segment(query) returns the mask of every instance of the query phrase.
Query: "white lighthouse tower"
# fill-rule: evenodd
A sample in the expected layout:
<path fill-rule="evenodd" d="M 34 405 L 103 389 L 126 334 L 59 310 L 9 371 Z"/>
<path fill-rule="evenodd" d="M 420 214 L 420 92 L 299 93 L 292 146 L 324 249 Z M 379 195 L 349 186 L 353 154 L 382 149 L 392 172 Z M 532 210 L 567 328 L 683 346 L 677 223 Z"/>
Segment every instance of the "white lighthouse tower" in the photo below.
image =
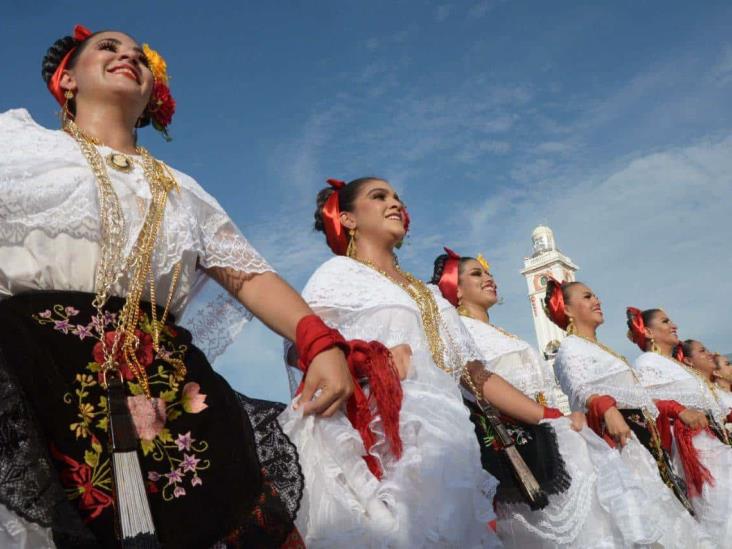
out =
<path fill-rule="evenodd" d="M 525 277 L 527 282 L 529 299 L 537 338 L 538 348 L 553 369 L 554 357 L 561 341 L 567 334 L 557 326 L 546 316 L 543 307 L 547 281 L 549 275 L 560 281 L 575 281 L 575 272 L 579 269 L 572 261 L 557 248 L 553 231 L 547 226 L 539 225 L 532 233 L 533 254 L 524 259 L 524 268 L 521 272 Z M 562 393 L 556 395 L 564 411 L 568 409 L 566 396 Z"/>

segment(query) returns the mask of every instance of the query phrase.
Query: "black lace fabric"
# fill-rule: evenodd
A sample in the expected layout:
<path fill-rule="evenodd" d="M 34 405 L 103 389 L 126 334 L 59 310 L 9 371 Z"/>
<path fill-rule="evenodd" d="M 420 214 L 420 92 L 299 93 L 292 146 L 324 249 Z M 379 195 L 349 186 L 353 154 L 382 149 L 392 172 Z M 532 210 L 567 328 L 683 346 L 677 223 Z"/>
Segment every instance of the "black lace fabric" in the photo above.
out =
<path fill-rule="evenodd" d="M 95 545 L 92 535 L 84 526 L 77 512 L 69 503 L 48 457 L 45 445 L 41 442 L 37 425 L 17 382 L 9 371 L 5 356 L 0 348 L 0 502 L 11 511 L 26 521 L 53 528 L 58 546 L 86 547 Z"/>
<path fill-rule="evenodd" d="M 252 425 L 254 432 L 257 453 L 266 478 L 273 484 L 286 508 L 291 521 L 294 521 L 300 506 L 304 488 L 304 477 L 300 466 L 296 447 L 283 432 L 277 420 L 277 416 L 286 408 L 284 404 L 261 400 L 253 399 L 237 393 L 238 398 Z"/>

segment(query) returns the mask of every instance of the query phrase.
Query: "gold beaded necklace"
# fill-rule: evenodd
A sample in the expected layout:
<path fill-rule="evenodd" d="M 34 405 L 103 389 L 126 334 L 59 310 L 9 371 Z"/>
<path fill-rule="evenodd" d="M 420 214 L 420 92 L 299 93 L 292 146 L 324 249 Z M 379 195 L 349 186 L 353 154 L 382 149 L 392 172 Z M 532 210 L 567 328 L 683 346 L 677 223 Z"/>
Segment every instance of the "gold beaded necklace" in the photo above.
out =
<path fill-rule="evenodd" d="M 398 273 L 407 280 L 407 284 L 398 280 L 382 269 L 378 267 L 370 261 L 355 257 L 352 258 L 377 272 L 404 290 L 416 304 L 419 310 L 422 323 L 432 358 L 437 367 L 448 374 L 458 373 L 479 401 L 483 399 L 482 393 L 477 389 L 464 364 L 457 364 L 451 367 L 446 364 L 445 357 L 445 346 L 439 329 L 441 317 L 437 303 L 430 289 L 420 280 L 410 273 L 401 269 L 398 265 L 394 265 Z M 450 336 L 449 331 L 445 330 L 450 345 L 454 348 L 454 342 Z"/>
<path fill-rule="evenodd" d="M 143 392 L 148 398 L 152 397 L 145 368 L 139 362 L 136 355 L 140 342 L 135 332 L 140 323 L 142 313 L 140 305 L 146 282 L 150 278 L 150 291 L 153 349 L 159 354 L 159 333 L 166 320 L 181 270 L 180 261 L 174 267 L 171 285 L 161 320 L 157 320 L 155 284 L 152 269 L 153 252 L 163 219 L 169 191 L 178 188 L 178 184 L 170 170 L 165 164 L 153 158 L 145 148 L 138 146 L 135 150 L 142 156 L 144 176 L 150 188 L 152 199 L 141 230 L 130 254 L 126 260 L 123 256 L 126 234 L 121 206 L 102 158 L 95 146 L 101 143 L 87 135 L 71 120 L 67 120 L 63 129 L 76 140 L 96 179 L 99 192 L 101 257 L 95 275 L 96 294 L 92 304 L 97 311 L 98 325 L 103 326 L 103 309 L 115 283 L 127 272 L 128 294 L 121 312 L 118 317 L 112 346 L 104 345 L 104 362 L 101 367 L 104 381 L 109 371 L 118 371 L 117 349 L 121 342 L 122 357 L 139 383 Z M 179 359 L 165 358 L 174 366 L 176 379 L 181 380 L 186 374 L 185 364 Z"/>

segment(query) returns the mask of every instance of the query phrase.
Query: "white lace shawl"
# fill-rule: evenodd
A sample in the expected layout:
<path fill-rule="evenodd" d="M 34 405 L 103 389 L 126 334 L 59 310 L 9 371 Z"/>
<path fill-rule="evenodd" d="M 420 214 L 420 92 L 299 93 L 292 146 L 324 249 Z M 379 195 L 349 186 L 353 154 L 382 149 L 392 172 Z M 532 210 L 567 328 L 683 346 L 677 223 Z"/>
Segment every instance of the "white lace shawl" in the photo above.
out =
<path fill-rule="evenodd" d="M 32 290 L 61 290 L 95 292 L 94 275 L 100 252 L 99 242 L 100 236 L 97 182 L 87 162 L 73 138 L 58 130 L 48 130 L 38 125 L 24 108 L 0 113 L 0 258 L 0 298 Z M 208 288 L 208 278 L 198 267 L 226 267 L 246 273 L 259 273 L 273 270 L 241 234 L 215 199 L 208 194 L 189 176 L 173 170 L 181 190 L 170 192 L 164 219 L 154 257 L 154 268 L 159 302 L 166 299 L 175 263 L 182 262 L 181 280 L 171 309 L 180 322 L 192 331 L 195 342 L 211 360 L 221 353 L 243 325 L 248 312 L 222 289 Z M 140 230 L 150 202 L 150 192 L 139 163 L 135 161 L 135 168 L 127 174 L 108 168 L 109 175 L 120 202 L 125 219 L 126 239 L 125 254 L 129 253 Z M 194 311 L 180 318 L 194 294 L 199 294 Z M 125 288 L 120 284 L 112 292 L 124 297 Z M 111 149 L 98 147 L 102 157 Z"/>
<path fill-rule="evenodd" d="M 375 270 L 359 262 L 343 256 L 336 256 L 322 264 L 309 279 L 303 291 L 303 297 L 315 312 L 330 326 L 339 330 L 346 339 L 377 340 L 389 348 L 404 343 L 410 344 L 413 352 L 430 352 L 417 305 L 403 289 Z M 444 299 L 436 288 L 430 287 L 439 307 L 441 319 L 440 331 L 444 345 L 445 364 L 453 370 L 451 374 L 457 381 L 465 364 L 471 361 L 482 361 L 481 354 L 451 304 Z M 299 376 L 293 368 L 288 368 L 292 389 Z"/>
<path fill-rule="evenodd" d="M 509 382 L 515 387 L 531 398 L 536 399 L 539 393 L 542 393 L 549 406 L 556 406 L 555 394 L 558 389 L 554 375 L 546 361 L 540 358 L 537 352 L 524 340 L 506 335 L 489 324 L 469 317 L 460 317 L 481 352 L 487 368 L 496 373 Z"/>
<path fill-rule="evenodd" d="M 655 400 L 674 400 L 687 407 L 710 412 L 723 425 L 726 413 L 714 395 L 701 378 L 689 372 L 672 360 L 660 354 L 652 352 L 645 352 L 636 359 L 635 366 L 641 382 Z"/>
<path fill-rule="evenodd" d="M 562 341 L 554 363 L 555 373 L 562 389 L 568 397 L 572 411 L 586 411 L 586 403 L 591 395 L 610 395 L 616 400 L 619 408 L 645 408 L 655 417 L 658 413 L 651 396 L 638 381 L 634 372 L 628 364 L 589 341 L 575 336 L 568 336 Z"/>

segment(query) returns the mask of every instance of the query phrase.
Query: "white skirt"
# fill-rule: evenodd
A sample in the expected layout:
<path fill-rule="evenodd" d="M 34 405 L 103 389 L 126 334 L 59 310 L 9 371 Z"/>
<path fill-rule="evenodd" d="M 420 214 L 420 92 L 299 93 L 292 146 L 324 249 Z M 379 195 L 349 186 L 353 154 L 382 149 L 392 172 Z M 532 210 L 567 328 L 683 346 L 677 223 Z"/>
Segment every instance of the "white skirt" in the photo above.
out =
<path fill-rule="evenodd" d="M 632 485 L 639 497 L 614 506 L 608 496 L 622 488 L 617 485 L 618 474 L 614 473 L 612 477 L 603 479 L 597 493 L 606 494 L 600 498 L 608 508 L 621 507 L 615 515 L 616 524 L 625 524 L 636 530 L 652 525 L 661 534 L 655 544 L 648 544 L 644 546 L 685 549 L 724 547 L 725 542 L 718 538 L 712 538 L 706 530 L 692 517 L 675 496 L 672 490 L 666 486 L 660 476 L 655 460 L 648 450 L 633 436 L 622 450 L 614 452 L 619 456 L 626 471 L 630 471 L 632 476 L 624 475 L 622 485 Z M 715 543 L 711 539 L 719 539 L 719 543 Z M 613 467 L 606 467 L 610 472 Z M 626 544 L 621 547 L 631 547 Z M 646 498 L 640 497 L 642 493 Z"/>
<path fill-rule="evenodd" d="M 707 532 L 715 539 L 724 541 L 723 545 L 732 544 L 732 448 L 724 444 L 716 437 L 706 431 L 702 431 L 693 437 L 693 444 L 697 451 L 701 462 L 710 472 L 714 479 L 714 486 L 704 483 L 701 495 L 690 499 L 700 522 Z M 674 464 L 679 472 L 683 477 L 683 469 L 674 440 Z"/>
<path fill-rule="evenodd" d="M 435 367 L 427 352 L 414 352 L 409 377 L 402 382 L 404 396 L 400 416 L 400 432 L 404 450 L 400 460 L 394 460 L 388 449 L 378 416 L 371 424 L 378 440 L 370 452 L 381 464 L 383 476 L 380 482 L 371 474 L 363 458 L 365 451 L 360 437 L 343 413 L 339 412 L 330 418 L 306 417 L 290 406 L 278 417 L 283 430 L 297 447 L 306 485 L 296 525 L 308 548 L 331 548 L 500 547 L 501 543 L 486 523 L 494 518 L 492 503 L 497 480 L 482 469 L 478 444 L 469 415 L 454 380 Z"/>

